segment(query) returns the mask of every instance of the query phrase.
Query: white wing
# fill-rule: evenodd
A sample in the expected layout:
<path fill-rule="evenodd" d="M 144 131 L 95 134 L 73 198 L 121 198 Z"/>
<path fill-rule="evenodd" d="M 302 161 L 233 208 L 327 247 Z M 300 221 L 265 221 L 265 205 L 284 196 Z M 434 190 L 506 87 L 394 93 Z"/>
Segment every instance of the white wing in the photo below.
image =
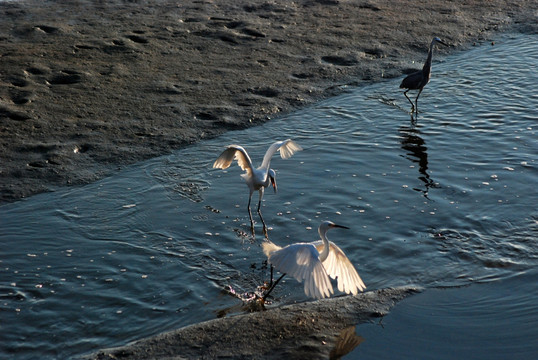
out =
<path fill-rule="evenodd" d="M 338 285 L 338 290 L 346 293 L 356 295 L 359 291 L 363 291 L 366 287 L 353 265 L 342 250 L 337 245 L 330 241 L 330 249 L 328 257 L 323 263 L 323 265 L 331 278 L 337 279 Z M 312 243 L 320 252 L 323 248 L 323 242 L 320 240 Z"/>
<path fill-rule="evenodd" d="M 332 285 L 326 271 L 319 258 L 319 253 L 313 245 L 306 243 L 300 243 L 287 246 L 271 253 L 269 257 L 269 263 L 273 265 L 277 270 L 293 277 L 300 282 L 304 282 L 304 290 L 306 295 L 319 299 L 330 296 L 333 292 Z"/>
<path fill-rule="evenodd" d="M 229 167 L 234 159 L 235 158 L 237 162 L 241 169 L 247 171 L 250 175 L 253 167 L 252 162 L 248 154 L 245 149 L 241 146 L 237 145 L 229 145 L 226 150 L 224 150 L 214 163 L 213 168 L 225 169 Z"/>
<path fill-rule="evenodd" d="M 302 147 L 297 144 L 297 143 L 290 139 L 284 141 L 284 143 L 280 148 L 280 154 L 283 159 L 286 159 L 290 157 L 295 153 L 302 150 Z"/>
<path fill-rule="evenodd" d="M 286 159 L 292 156 L 296 152 L 302 150 L 300 146 L 291 139 L 289 139 L 282 141 L 278 141 L 274 143 L 269 147 L 264 156 L 262 164 L 260 168 L 268 169 L 269 167 L 272 156 L 279 150 L 282 158 Z"/>

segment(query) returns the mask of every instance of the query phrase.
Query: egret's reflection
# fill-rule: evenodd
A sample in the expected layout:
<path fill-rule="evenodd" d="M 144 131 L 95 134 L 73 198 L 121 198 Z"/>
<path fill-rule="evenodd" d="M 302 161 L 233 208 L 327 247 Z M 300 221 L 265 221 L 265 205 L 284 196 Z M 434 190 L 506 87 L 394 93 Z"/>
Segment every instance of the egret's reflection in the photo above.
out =
<path fill-rule="evenodd" d="M 425 184 L 424 189 L 416 188 L 412 188 L 415 190 L 423 193 L 423 196 L 429 199 L 428 196 L 429 189 L 438 187 L 438 184 L 432 179 L 428 173 L 428 159 L 427 148 L 419 130 L 416 126 L 412 116 L 412 121 L 411 126 L 403 126 L 399 128 L 401 146 L 406 152 L 405 157 L 414 163 L 418 163 L 419 167 L 419 179 Z"/>
<path fill-rule="evenodd" d="M 334 360 L 339 359 L 354 350 L 358 345 L 364 341 L 364 338 L 356 334 L 356 326 L 351 326 L 342 330 L 336 338 L 336 342 L 334 347 L 331 351 L 329 355 L 329 359 Z"/>

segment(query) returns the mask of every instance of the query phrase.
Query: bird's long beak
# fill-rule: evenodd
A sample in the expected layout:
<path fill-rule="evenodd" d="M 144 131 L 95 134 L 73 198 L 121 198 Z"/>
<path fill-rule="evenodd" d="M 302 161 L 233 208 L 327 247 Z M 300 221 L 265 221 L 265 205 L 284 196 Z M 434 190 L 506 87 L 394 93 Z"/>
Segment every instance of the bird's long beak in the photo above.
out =
<path fill-rule="evenodd" d="M 351 228 L 342 225 L 334 224 L 333 223 L 332 227 L 337 228 L 349 229 Z"/>
<path fill-rule="evenodd" d="M 277 193 L 277 186 L 276 179 L 272 177 L 270 177 L 270 180 L 273 187 L 275 193 Z"/>
<path fill-rule="evenodd" d="M 443 41 L 441 40 L 436 41 L 443 45 L 448 47 L 449 45 Z"/>

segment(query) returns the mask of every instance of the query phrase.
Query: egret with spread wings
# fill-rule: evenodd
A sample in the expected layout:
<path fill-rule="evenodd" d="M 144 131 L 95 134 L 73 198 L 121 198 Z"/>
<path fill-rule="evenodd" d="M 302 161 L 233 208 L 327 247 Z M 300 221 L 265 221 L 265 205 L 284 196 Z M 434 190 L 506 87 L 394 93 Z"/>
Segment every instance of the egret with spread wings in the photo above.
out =
<path fill-rule="evenodd" d="M 252 233 L 254 236 L 254 222 L 252 216 L 250 204 L 253 192 L 257 190 L 259 193 L 259 199 L 257 211 L 263 224 L 263 232 L 267 238 L 267 227 L 263 219 L 260 208 L 265 188 L 272 185 L 276 194 L 277 189 L 276 178 L 276 174 L 274 170 L 269 168 L 272 156 L 278 151 L 283 159 L 289 158 L 296 152 L 303 149 L 297 143 L 290 139 L 282 141 L 278 141 L 272 144 L 265 153 L 262 163 L 258 168 L 255 168 L 246 150 L 241 145 L 229 145 L 214 163 L 213 168 L 227 169 L 235 159 L 242 170 L 246 171 L 242 176 L 250 190 L 248 205 L 248 209 Z"/>
<path fill-rule="evenodd" d="M 278 246 L 268 240 L 262 244 L 264 253 L 268 258 L 268 262 L 283 274 L 269 289 L 264 296 L 264 300 L 284 275 L 288 274 L 300 282 L 304 282 L 304 290 L 306 295 L 318 299 L 328 297 L 334 292 L 329 277 L 337 280 L 339 291 L 354 295 L 366 288 L 362 280 L 354 267 L 343 251 L 335 244 L 327 239 L 326 234 L 330 228 L 348 228 L 326 220 L 319 226 L 318 230 L 321 240 L 309 243 L 296 243 L 282 247 Z"/>

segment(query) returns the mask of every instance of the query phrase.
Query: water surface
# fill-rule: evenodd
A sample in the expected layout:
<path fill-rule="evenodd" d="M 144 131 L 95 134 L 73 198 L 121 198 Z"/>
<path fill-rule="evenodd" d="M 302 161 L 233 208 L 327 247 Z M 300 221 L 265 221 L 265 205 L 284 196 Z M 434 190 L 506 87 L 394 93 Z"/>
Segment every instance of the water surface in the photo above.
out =
<path fill-rule="evenodd" d="M 369 290 L 411 284 L 428 288 L 425 293 L 407 300 L 380 324 L 358 326 L 356 332 L 365 339 L 348 358 L 390 357 L 385 344 L 389 338 L 392 352 L 419 359 L 431 349 L 438 358 L 454 358 L 446 349 L 460 346 L 444 337 L 464 329 L 458 340 L 486 331 L 494 333 L 464 344 L 460 349 L 488 349 L 481 358 L 502 358 L 490 340 L 512 325 L 510 345 L 522 349 L 520 359 L 538 349 L 527 341 L 536 335 L 538 314 L 532 302 L 538 290 L 535 268 L 538 263 L 537 163 L 538 143 L 536 136 L 538 41 L 537 35 L 513 35 L 497 39 L 495 46 L 485 45 L 442 59 L 434 58 L 432 81 L 420 96 L 418 120 L 411 121 L 408 102 L 398 89 L 400 78 L 358 88 L 260 127 L 234 132 L 186 148 L 173 154 L 136 165 L 93 184 L 39 195 L 0 208 L 0 358 L 67 358 L 205 320 L 238 312 L 241 301 L 224 290 L 230 288 L 240 294 L 253 291 L 269 277 L 261 249 L 262 231 L 257 223 L 255 240 L 248 236 L 247 191 L 236 165 L 225 171 L 210 168 L 212 163 L 227 144 L 243 144 L 257 163 L 273 140 L 293 138 L 305 149 L 286 161 L 275 156 L 271 166 L 277 170 L 278 194 L 266 193 L 262 209 L 271 240 L 279 245 L 317 239 L 317 225 L 327 219 L 352 228 L 332 230 L 328 237 L 342 247 L 357 268 Z M 274 306 L 308 300 L 295 280 L 289 279 L 274 291 Z M 422 329 L 419 346 L 409 347 L 410 329 Z M 490 326 L 501 319 L 506 326 Z"/>

